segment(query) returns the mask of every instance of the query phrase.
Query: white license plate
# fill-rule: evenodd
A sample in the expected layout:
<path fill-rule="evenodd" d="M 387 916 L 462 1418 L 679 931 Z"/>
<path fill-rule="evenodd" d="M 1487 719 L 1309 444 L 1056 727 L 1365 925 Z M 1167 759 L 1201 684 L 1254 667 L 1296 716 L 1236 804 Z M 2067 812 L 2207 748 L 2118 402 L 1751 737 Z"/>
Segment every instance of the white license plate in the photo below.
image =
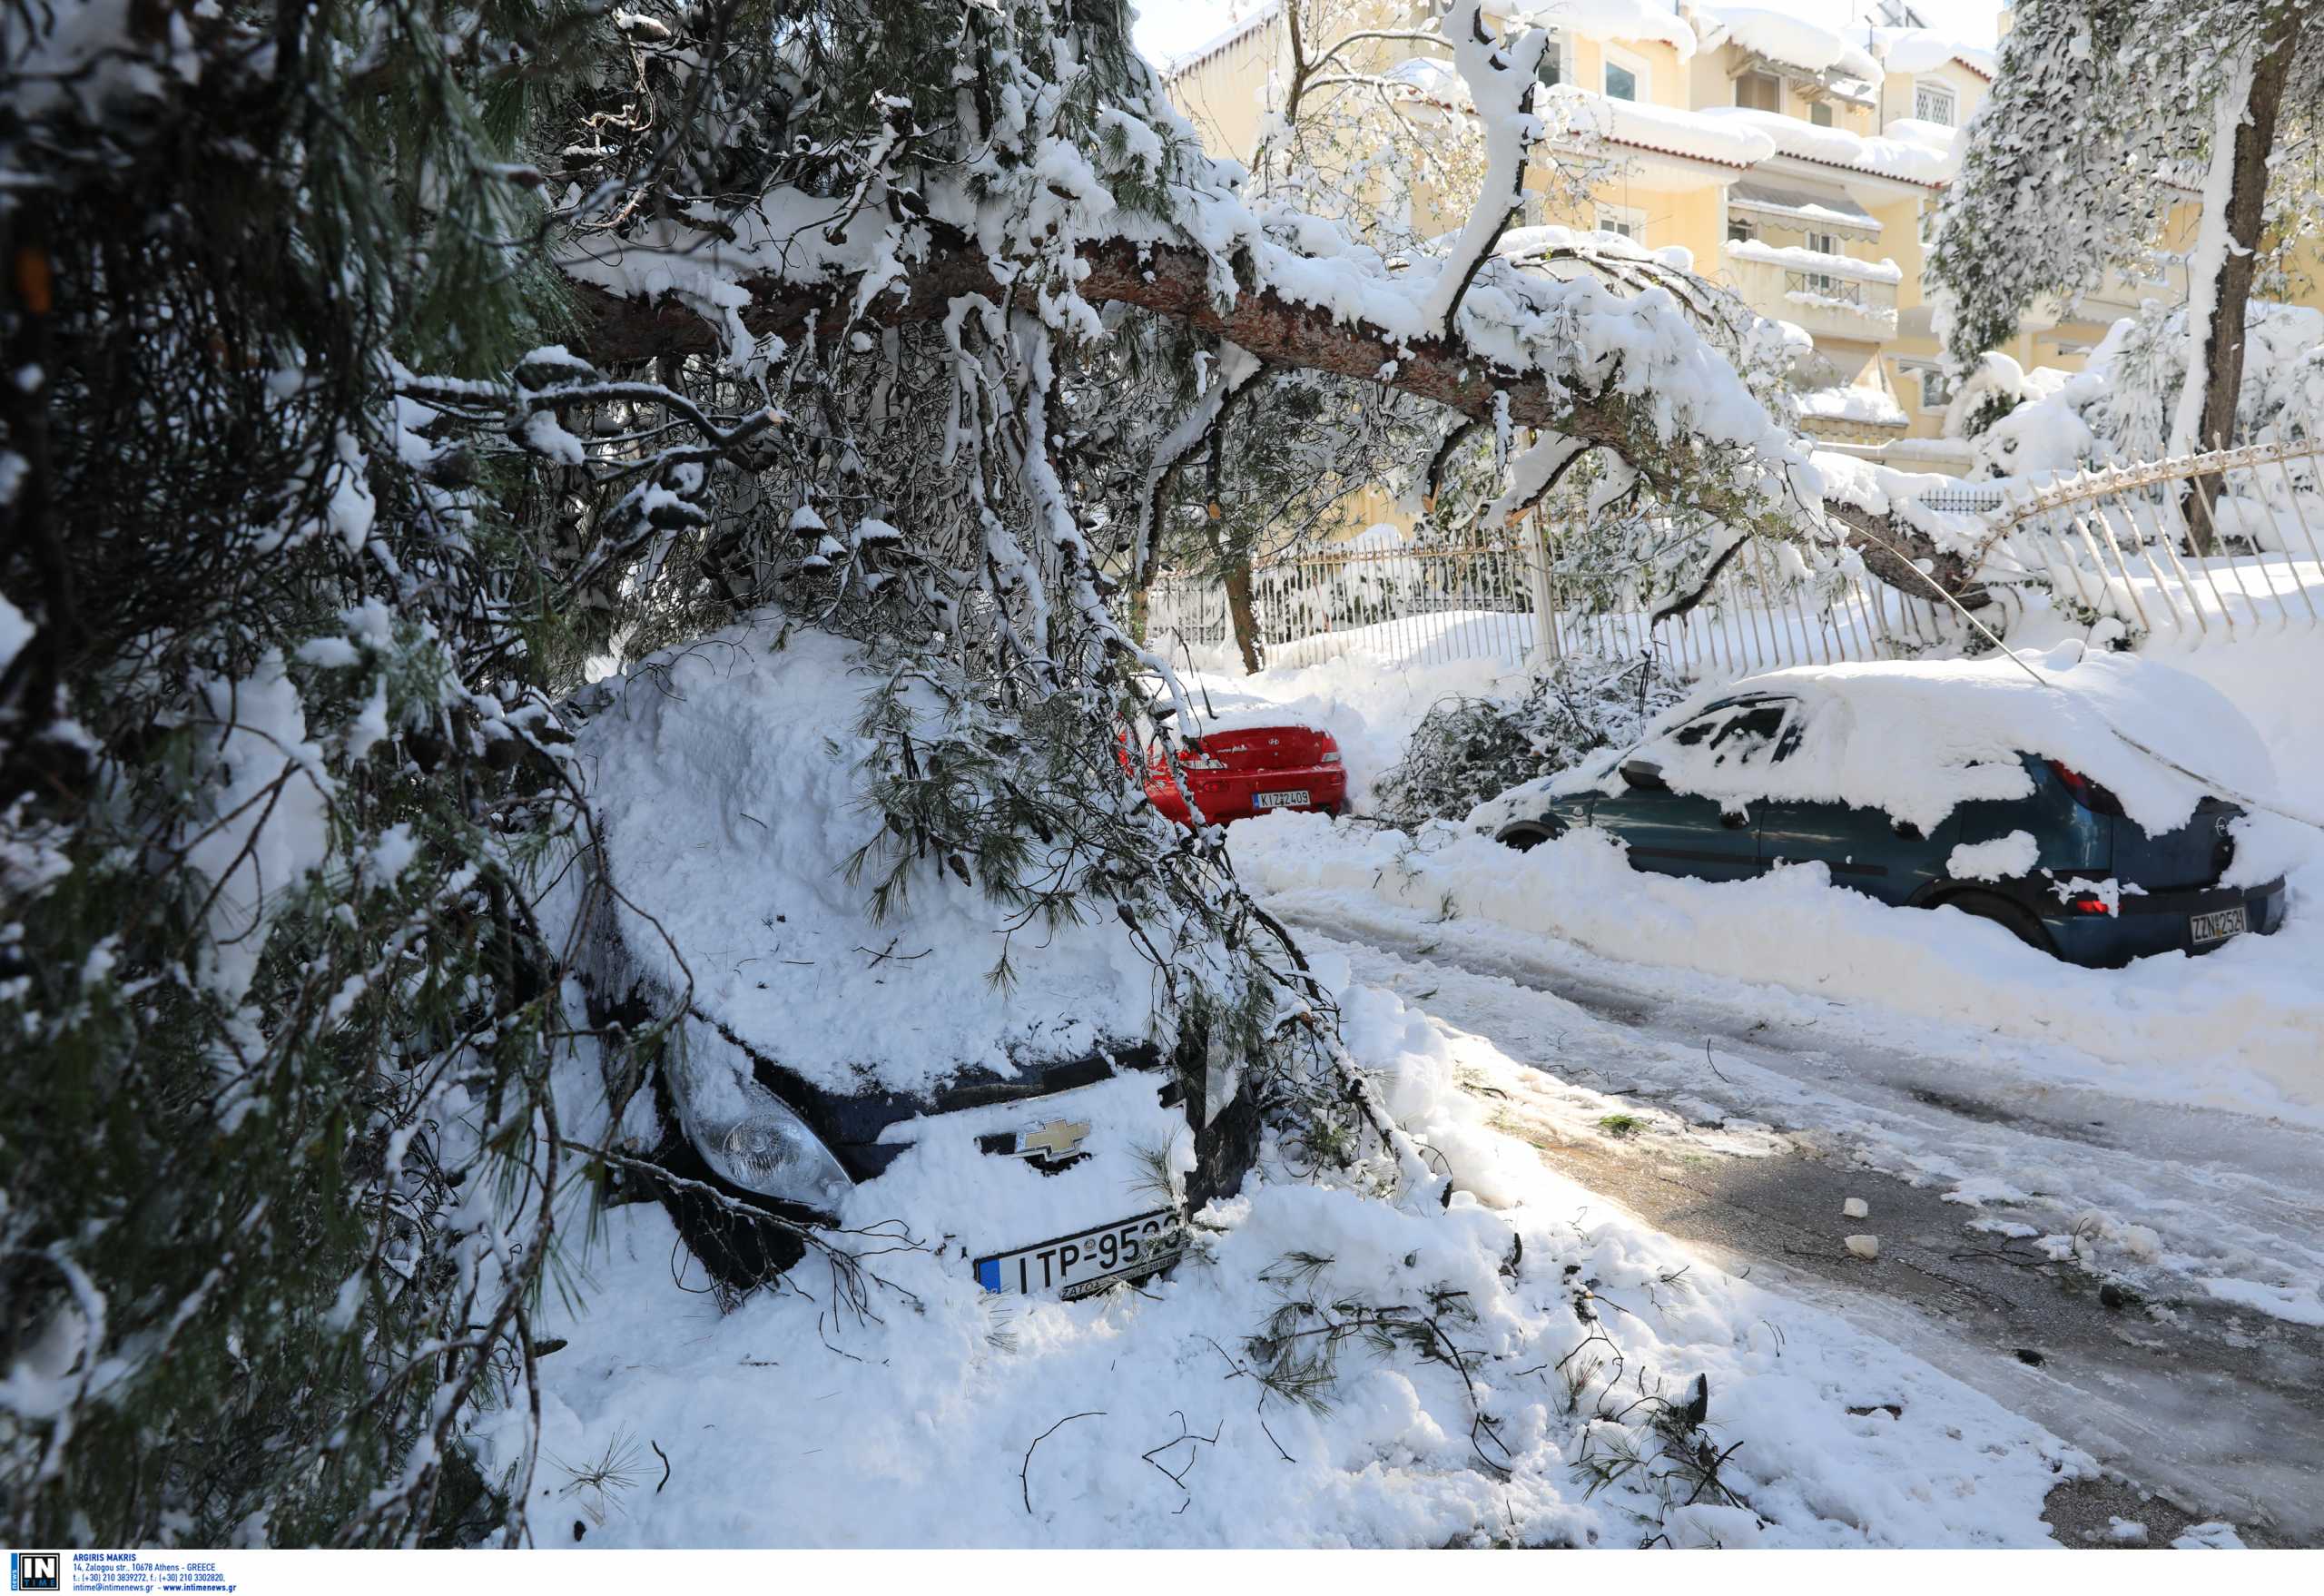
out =
<path fill-rule="evenodd" d="M 2190 924 L 2192 942 L 2198 946 L 2222 941 L 2243 932 L 2248 929 L 2247 913 L 2245 907 L 2238 907 L 2190 916 Z"/>
<path fill-rule="evenodd" d="M 1056 1294 L 1068 1301 L 1157 1270 L 1177 1256 L 1187 1245 L 1183 1217 L 1177 1210 L 1165 1208 L 1037 1245 L 977 1259 L 974 1271 L 987 1291 L 1003 1294 Z"/>
<path fill-rule="evenodd" d="M 1261 809 L 1302 806 L 1310 804 L 1310 792 L 1305 789 L 1256 793 L 1255 797 L 1255 807 Z"/>

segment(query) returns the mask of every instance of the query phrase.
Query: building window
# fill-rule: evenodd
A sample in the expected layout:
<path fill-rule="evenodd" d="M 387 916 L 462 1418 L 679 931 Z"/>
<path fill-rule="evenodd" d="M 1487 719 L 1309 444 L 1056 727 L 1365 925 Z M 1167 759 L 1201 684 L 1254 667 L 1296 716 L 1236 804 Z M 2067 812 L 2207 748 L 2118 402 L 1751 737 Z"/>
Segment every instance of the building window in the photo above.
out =
<path fill-rule="evenodd" d="M 1834 126 L 1834 115 L 1832 108 L 1828 102 L 1820 99 L 1811 103 L 1809 109 L 1809 119 L 1813 124 L 1825 127 Z"/>
<path fill-rule="evenodd" d="M 1569 75 L 1564 57 L 1564 41 L 1561 34 L 1554 31 L 1541 55 L 1537 69 L 1537 81 L 1544 86 L 1554 87 L 1567 81 Z"/>
<path fill-rule="evenodd" d="M 1726 225 L 1726 235 L 1728 241 L 1748 241 L 1756 238 L 1756 227 L 1752 221 L 1747 218 L 1729 216 Z"/>
<path fill-rule="evenodd" d="M 1922 369 L 1918 374 L 1922 409 L 1928 410 L 1945 409 L 1950 404 L 1955 394 L 1941 368 L 1930 367 Z"/>
<path fill-rule="evenodd" d="M 1597 226 L 1599 231 L 1614 233 L 1635 241 L 1642 242 L 1645 230 L 1644 212 L 1630 208 L 1601 205 L 1598 208 Z"/>
<path fill-rule="evenodd" d="M 1915 86 L 1914 115 L 1916 119 L 1952 127 L 1955 122 L 1955 97 L 1951 88 L 1939 84 L 1923 83 Z"/>
<path fill-rule="evenodd" d="M 1772 74 L 1757 71 L 1741 74 L 1734 81 L 1736 107 L 1775 113 L 1781 112 L 1781 81 Z"/>
<path fill-rule="evenodd" d="M 1827 255 L 1838 255 L 1842 253 L 1838 239 L 1831 233 L 1809 232 L 1804 234 L 1806 246 L 1808 250 Z M 1807 271 L 1805 275 L 1805 281 L 1810 291 L 1837 297 L 1840 280 L 1830 273 Z"/>
<path fill-rule="evenodd" d="M 1601 88 L 1607 98 L 1644 103 L 1652 99 L 1652 71 L 1645 59 L 1610 43 L 1602 47 Z"/>

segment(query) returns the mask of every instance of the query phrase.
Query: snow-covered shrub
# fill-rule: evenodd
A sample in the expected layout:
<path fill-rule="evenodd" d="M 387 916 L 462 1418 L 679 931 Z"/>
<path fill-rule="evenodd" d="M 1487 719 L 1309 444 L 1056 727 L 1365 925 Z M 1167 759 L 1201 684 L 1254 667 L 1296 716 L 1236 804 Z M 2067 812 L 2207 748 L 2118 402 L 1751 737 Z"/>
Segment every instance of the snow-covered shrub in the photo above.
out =
<path fill-rule="evenodd" d="M 2017 477 L 2157 459 L 2166 454 L 2173 409 L 2186 373 L 2190 349 L 2183 310 L 2151 304 L 2146 313 L 2115 322 L 2080 373 L 2071 375 L 2045 368 L 2021 374 L 2004 357 L 1987 356 L 1976 390 L 1986 397 L 2010 396 L 2019 400 L 1976 435 L 1975 477 Z M 2315 437 L 2324 427 L 2324 312 L 2297 306 L 2254 301 L 2247 319 L 2247 343 L 2237 418 L 2237 440 L 2246 445 Z"/>
<path fill-rule="evenodd" d="M 1379 817 L 1409 831 L 1432 819 L 1459 820 L 1483 802 L 1512 787 L 1566 769 L 1597 749 L 1628 744 L 1649 718 L 1682 697 L 1680 687 L 1655 671 L 1649 660 L 1614 661 L 1574 655 L 1531 679 L 1522 693 L 1514 695 L 1452 698 L 1434 705 L 1417 725 L 1403 758 L 1374 785 Z"/>

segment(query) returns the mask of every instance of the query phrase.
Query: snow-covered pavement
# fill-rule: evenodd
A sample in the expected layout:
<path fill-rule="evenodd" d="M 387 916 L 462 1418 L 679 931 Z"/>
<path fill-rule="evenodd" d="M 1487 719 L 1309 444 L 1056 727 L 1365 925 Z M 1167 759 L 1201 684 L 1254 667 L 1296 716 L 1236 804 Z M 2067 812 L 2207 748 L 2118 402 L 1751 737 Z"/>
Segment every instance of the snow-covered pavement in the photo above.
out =
<path fill-rule="evenodd" d="M 1708 973 L 1630 964 L 1464 910 L 1460 895 L 1324 870 L 1331 845 L 1311 837 L 1294 853 L 1244 827 L 1236 852 L 1311 946 L 1348 960 L 1354 979 L 1397 991 L 1455 1039 L 1532 1067 L 1525 1089 L 1500 1100 L 1497 1124 L 1535 1144 L 1548 1162 L 1726 1266 L 1841 1314 L 2033 1417 L 2196 1518 L 2226 1517 L 2298 1542 L 2324 1536 L 2324 1483 L 2311 1443 L 2324 1427 L 2324 1129 L 2312 1113 L 2252 1111 L 2274 1089 L 2254 1079 L 2232 1083 L 2208 1107 L 2158 1090 L 2154 1071 L 2106 1061 L 2065 1043 Z M 1850 1257 L 1847 1234 L 1879 1236 L 1878 1261 Z M 1842 1216 L 1848 1196 L 1868 1198 L 1866 1218 Z M 2092 1028 L 2120 1024 L 2120 1013 L 2096 1010 Z"/>

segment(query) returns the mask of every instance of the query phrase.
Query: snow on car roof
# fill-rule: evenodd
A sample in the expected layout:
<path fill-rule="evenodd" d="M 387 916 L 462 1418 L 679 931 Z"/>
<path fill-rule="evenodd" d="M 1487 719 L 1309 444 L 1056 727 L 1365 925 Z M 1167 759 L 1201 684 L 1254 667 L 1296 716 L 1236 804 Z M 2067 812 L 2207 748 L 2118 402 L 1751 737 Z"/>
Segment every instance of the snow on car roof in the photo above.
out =
<path fill-rule="evenodd" d="M 1110 911 L 1050 932 L 1035 924 L 1007 942 L 1019 981 L 1004 993 L 989 981 L 1013 914 L 975 890 L 932 868 L 915 878 L 907 901 L 875 926 L 866 910 L 871 881 L 846 882 L 842 864 L 881 824 L 864 805 L 859 764 L 874 747 L 856 728 L 864 693 L 878 681 L 857 645 L 776 615 L 639 664 L 598 688 L 603 704 L 578 731 L 577 751 L 595 798 L 619 902 L 610 910 L 628 957 L 643 972 L 675 992 L 691 972 L 695 1007 L 757 1050 L 824 1089 L 924 1091 L 972 1065 L 1012 1074 L 1011 1057 L 1047 1060 L 1151 1035 L 1154 970 Z"/>
<path fill-rule="evenodd" d="M 2257 734 L 2224 695 L 2195 677 L 2152 660 L 2067 645 L 2045 653 L 1968 660 L 1906 661 L 1791 667 L 1699 692 L 1656 720 L 1640 746 L 1676 790 L 1723 797 L 1841 803 L 1873 807 L 1929 830 L 1964 801 L 2024 796 L 2029 788 L 2016 755 L 2029 754 L 2059 761 L 2113 791 L 2132 820 L 2152 833 L 2174 829 L 2215 791 L 2132 745 L 2113 727 L 2224 788 L 2271 801 L 2278 792 L 2272 761 Z M 1780 758 L 1736 759 L 1701 741 L 1684 745 L 1669 735 L 1687 721 L 1721 704 L 1753 695 L 1796 699 L 1797 743 Z M 1532 785 L 1551 795 L 1622 790 L 1617 757 Z"/>

